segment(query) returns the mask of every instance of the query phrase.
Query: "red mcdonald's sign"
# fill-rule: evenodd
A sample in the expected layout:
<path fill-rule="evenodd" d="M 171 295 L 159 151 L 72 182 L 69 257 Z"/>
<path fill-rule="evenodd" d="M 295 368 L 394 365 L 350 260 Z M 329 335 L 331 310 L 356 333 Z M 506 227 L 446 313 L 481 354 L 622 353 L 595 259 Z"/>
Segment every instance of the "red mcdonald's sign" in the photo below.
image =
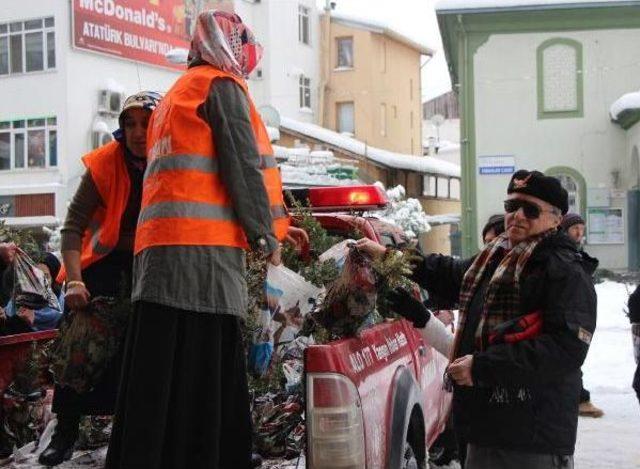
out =
<path fill-rule="evenodd" d="M 189 32 L 196 15 L 195 0 L 73 0 L 74 47 L 80 48 L 135 61 L 183 70 L 183 66 L 171 64 L 165 59 L 165 54 L 174 47 L 189 48 Z"/>

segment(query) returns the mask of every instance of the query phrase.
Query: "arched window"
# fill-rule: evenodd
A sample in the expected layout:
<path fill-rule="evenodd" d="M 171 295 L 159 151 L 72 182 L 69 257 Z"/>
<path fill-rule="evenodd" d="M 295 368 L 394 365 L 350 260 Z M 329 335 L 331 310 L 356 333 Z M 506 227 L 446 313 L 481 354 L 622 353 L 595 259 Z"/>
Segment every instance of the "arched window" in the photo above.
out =
<path fill-rule="evenodd" d="M 540 119 L 553 118 L 583 117 L 583 69 L 582 45 L 575 40 L 564 38 L 554 38 L 543 42 L 537 49 L 538 116 Z"/>
<path fill-rule="evenodd" d="M 569 212 L 580 213 L 580 200 L 579 187 L 577 182 L 572 176 L 564 174 L 556 176 L 559 180 L 562 186 L 568 193 L 569 208 Z"/>
<path fill-rule="evenodd" d="M 566 167 L 555 167 L 547 170 L 545 174 L 553 176 L 559 180 L 562 186 L 568 192 L 569 212 L 581 214 L 584 218 L 586 214 L 586 184 L 584 179 L 580 173 L 572 168 Z"/>

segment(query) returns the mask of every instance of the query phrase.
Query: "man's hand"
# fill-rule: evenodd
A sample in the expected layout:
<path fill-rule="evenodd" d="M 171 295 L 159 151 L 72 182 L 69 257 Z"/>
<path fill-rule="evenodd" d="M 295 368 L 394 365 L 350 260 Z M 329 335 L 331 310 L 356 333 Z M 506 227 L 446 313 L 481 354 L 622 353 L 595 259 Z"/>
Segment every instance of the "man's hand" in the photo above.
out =
<path fill-rule="evenodd" d="M 71 287 L 67 288 L 65 295 L 65 305 L 68 305 L 69 309 L 74 310 L 80 310 L 84 309 L 88 305 L 90 297 L 90 293 L 83 284 L 75 283 Z"/>
<path fill-rule="evenodd" d="M 288 228 L 287 234 L 285 238 L 285 242 L 287 242 L 293 246 L 296 250 L 300 250 L 303 246 L 309 244 L 309 237 L 307 233 L 304 229 L 292 226 Z"/>
<path fill-rule="evenodd" d="M 0 257 L 4 262 L 8 264 L 12 264 L 15 258 L 15 255 L 17 251 L 17 247 L 15 243 L 0 243 Z"/>
<path fill-rule="evenodd" d="M 276 266 L 280 265 L 282 263 L 281 256 L 282 250 L 281 246 L 279 246 L 267 256 L 267 261 L 273 265 Z"/>
<path fill-rule="evenodd" d="M 473 359 L 473 355 L 466 355 L 457 359 L 448 366 L 447 371 L 448 374 L 455 383 L 461 386 L 473 386 L 472 371 Z"/>

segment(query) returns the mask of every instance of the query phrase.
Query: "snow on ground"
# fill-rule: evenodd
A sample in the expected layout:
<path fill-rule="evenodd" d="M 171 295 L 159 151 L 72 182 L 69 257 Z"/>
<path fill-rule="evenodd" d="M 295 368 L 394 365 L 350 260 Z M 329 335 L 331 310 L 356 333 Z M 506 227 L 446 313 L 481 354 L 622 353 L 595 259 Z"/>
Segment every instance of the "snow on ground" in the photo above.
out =
<path fill-rule="evenodd" d="M 635 369 L 629 321 L 623 312 L 629 294 L 634 287 L 612 282 L 605 282 L 596 286 L 598 297 L 598 323 L 586 362 L 583 367 L 584 385 L 591 393 L 591 399 L 594 404 L 604 410 L 605 414 L 601 419 L 580 418 L 579 422 L 575 461 L 575 469 L 630 469 L 640 467 L 640 446 L 638 440 L 640 433 L 640 406 L 631 385 Z"/>

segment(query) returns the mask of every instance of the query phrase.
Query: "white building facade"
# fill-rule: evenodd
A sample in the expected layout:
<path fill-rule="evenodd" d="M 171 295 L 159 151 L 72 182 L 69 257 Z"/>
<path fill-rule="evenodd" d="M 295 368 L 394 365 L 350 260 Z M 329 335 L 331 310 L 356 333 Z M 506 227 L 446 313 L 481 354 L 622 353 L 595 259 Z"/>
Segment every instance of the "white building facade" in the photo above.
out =
<path fill-rule="evenodd" d="M 445 45 L 460 91 L 463 182 L 463 224 L 465 253 L 470 254 L 480 247 L 479 231 L 490 215 L 501 212 L 508 180 L 516 169 L 537 169 L 558 177 L 569 193 L 570 210 L 581 214 L 587 221 L 586 251 L 600 259 L 601 267 L 612 269 L 638 268 L 638 229 L 640 213 L 637 206 L 638 176 L 633 172 L 634 159 L 625 130 L 612 120 L 609 111 L 611 104 L 622 95 L 640 88 L 640 17 L 637 13 L 640 2 L 618 1 L 602 2 L 522 1 L 515 7 L 499 7 L 493 2 L 470 2 L 447 0 L 439 4 L 439 19 Z M 459 41 L 452 39 L 458 27 L 468 36 Z"/>
<path fill-rule="evenodd" d="M 108 1 L 94 0 L 5 0 L 0 18 L 0 159 L 0 217 L 15 226 L 55 226 L 64 220 L 67 205 L 76 189 L 84 169 L 80 158 L 95 147 L 110 140 L 110 132 L 117 128 L 117 118 L 123 97 L 141 90 L 166 92 L 181 72 L 170 65 L 162 66 L 113 56 L 113 52 L 88 51 L 74 46 L 74 9 L 91 7 L 95 24 L 99 24 Z M 271 105 L 287 116 L 309 122 L 314 120 L 317 107 L 319 26 L 317 8 L 312 0 L 288 1 L 264 0 L 260 2 L 236 0 L 236 10 L 254 30 L 258 39 L 265 47 L 265 55 L 259 69 L 249 78 L 249 85 L 257 106 Z M 151 1 L 146 10 L 131 8 L 133 4 L 147 4 L 142 1 L 127 2 L 114 0 L 110 4 L 112 14 L 147 14 L 159 2 Z M 187 30 L 183 9 L 173 14 Z M 99 32 L 117 38 L 117 34 L 105 28 Z"/>
<path fill-rule="evenodd" d="M 320 84 L 320 16 L 315 0 L 235 0 L 236 11 L 242 18 L 244 22 L 251 26 L 258 41 L 265 46 L 265 55 L 257 70 L 252 73 L 249 82 L 252 95 L 258 107 L 268 105 L 274 107 L 281 115 L 304 122 L 315 123 L 317 119 L 318 101 L 318 91 Z"/>

